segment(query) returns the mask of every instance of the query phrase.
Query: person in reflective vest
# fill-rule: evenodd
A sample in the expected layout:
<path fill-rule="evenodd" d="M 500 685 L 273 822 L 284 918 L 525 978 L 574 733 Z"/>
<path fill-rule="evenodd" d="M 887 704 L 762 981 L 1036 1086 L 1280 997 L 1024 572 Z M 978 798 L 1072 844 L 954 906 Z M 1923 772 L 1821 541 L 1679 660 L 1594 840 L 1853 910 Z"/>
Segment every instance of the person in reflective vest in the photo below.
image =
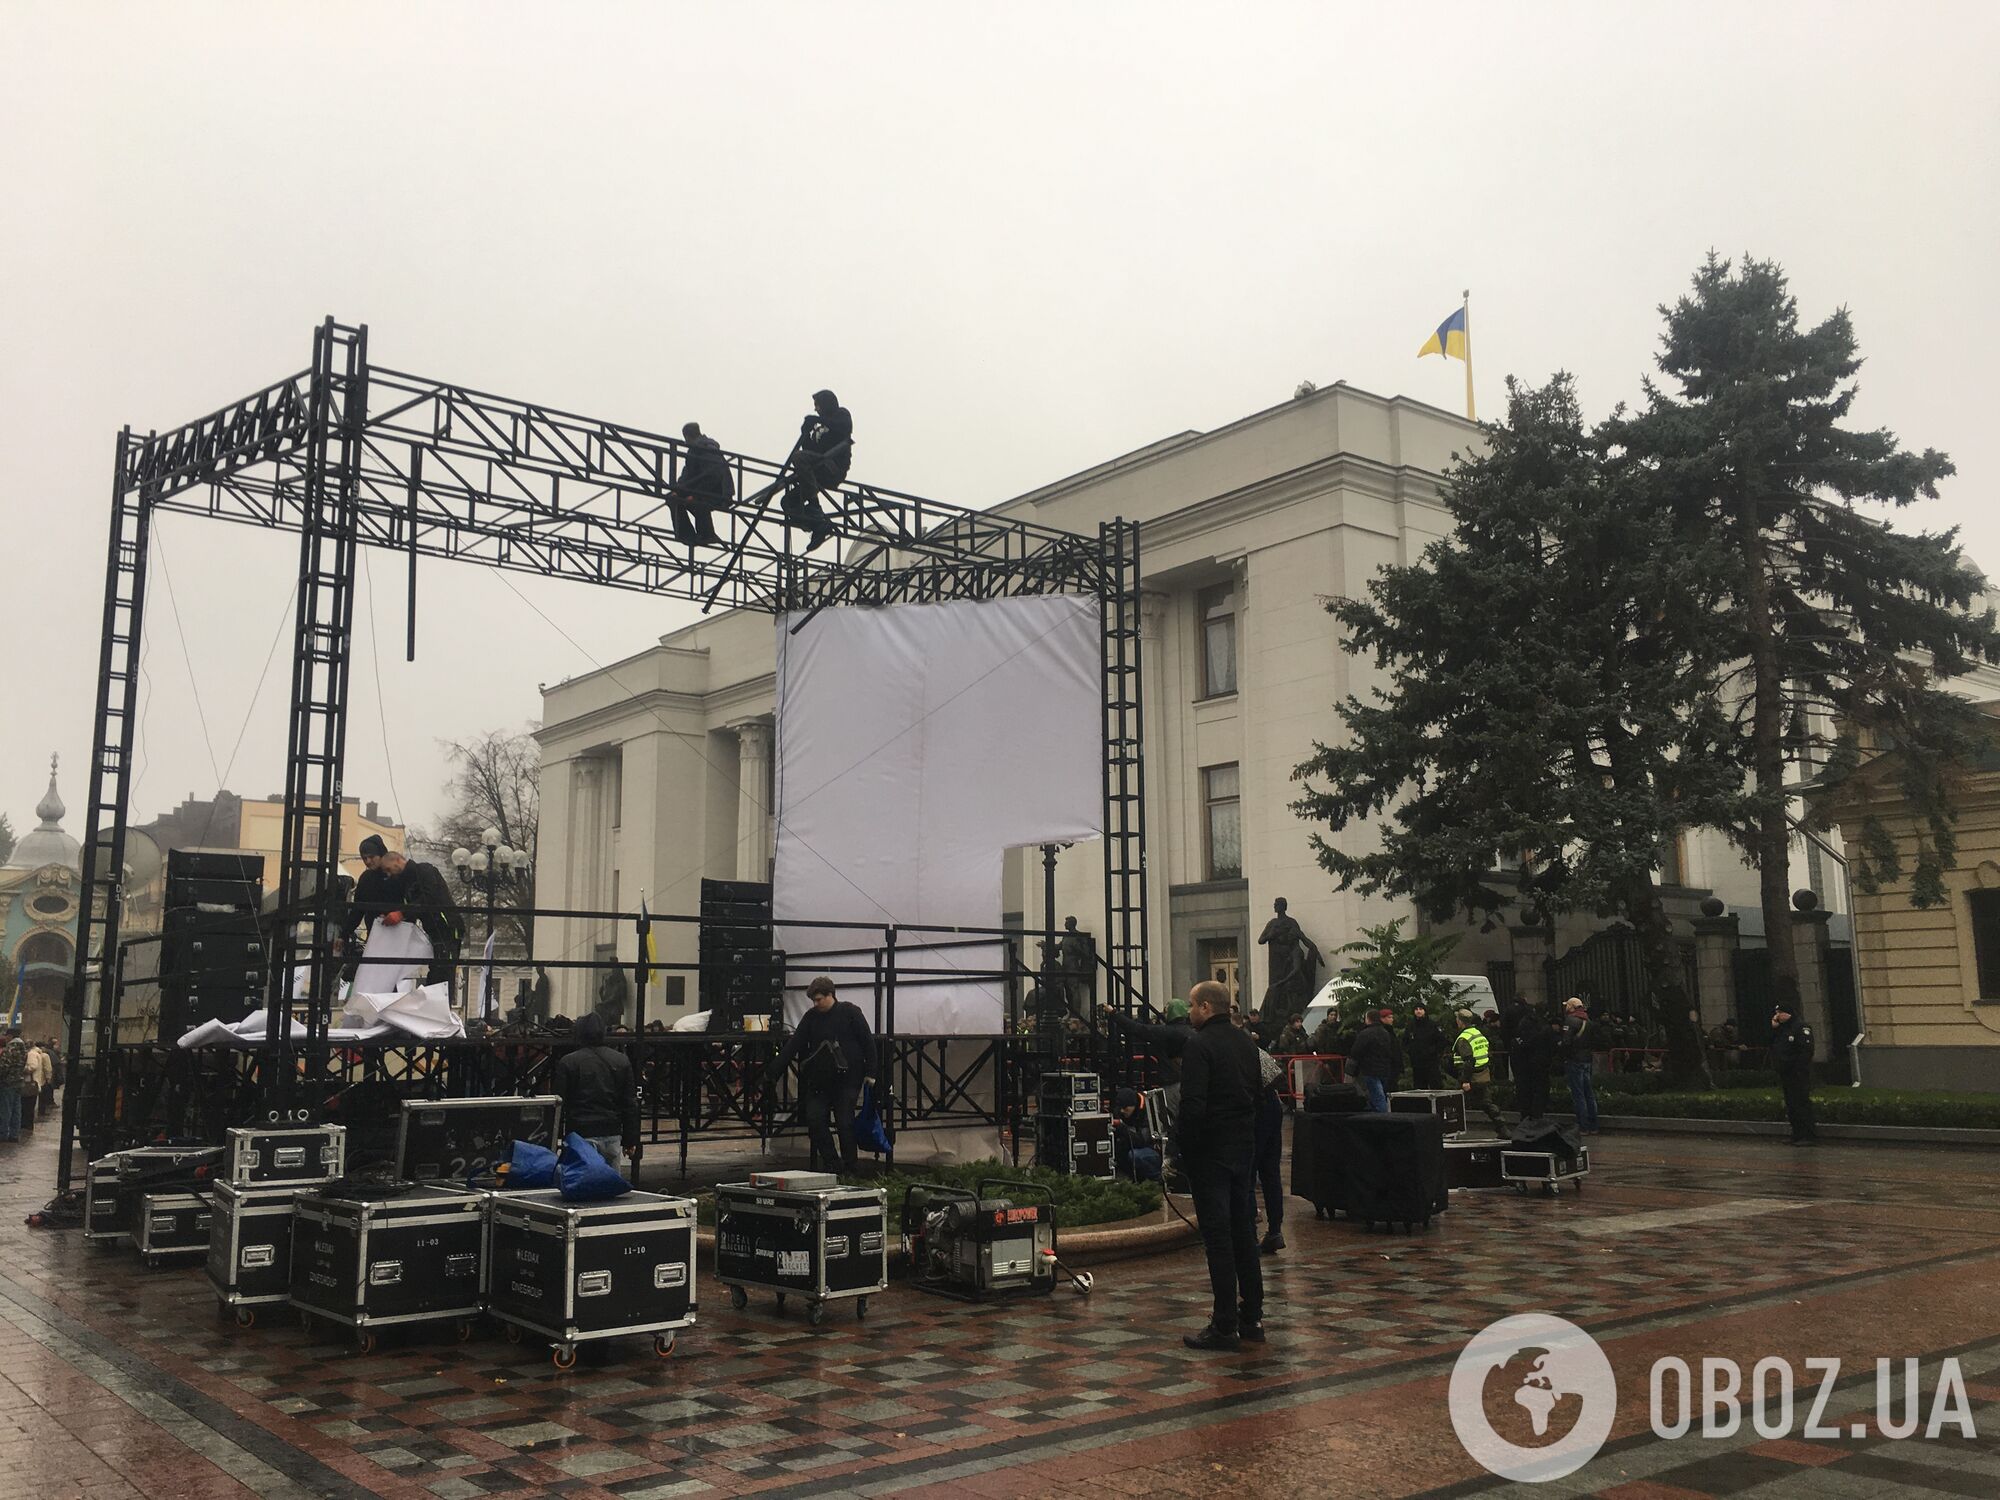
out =
<path fill-rule="evenodd" d="M 1507 1139 L 1509 1135 L 1502 1117 L 1490 1099 L 1491 1061 L 1489 1040 L 1477 1024 L 1471 1010 L 1462 1010 L 1456 1013 L 1457 1029 L 1451 1051 L 1454 1072 L 1465 1095 L 1468 1117 L 1474 1109 L 1482 1111 L 1500 1138 Z"/>

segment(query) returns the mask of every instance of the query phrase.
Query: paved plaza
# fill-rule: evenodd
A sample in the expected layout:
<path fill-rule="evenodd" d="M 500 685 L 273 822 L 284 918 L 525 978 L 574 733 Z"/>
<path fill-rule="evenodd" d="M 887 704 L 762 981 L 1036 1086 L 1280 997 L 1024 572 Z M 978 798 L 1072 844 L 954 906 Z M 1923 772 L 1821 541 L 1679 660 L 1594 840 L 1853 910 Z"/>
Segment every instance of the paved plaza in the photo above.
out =
<path fill-rule="evenodd" d="M 54 1132 L 0 1153 L 0 1496 L 66 1497 L 389 1496 L 412 1500 L 555 1494 L 596 1500 L 729 1495 L 1396 1496 L 1506 1492 L 1455 1440 L 1445 1401 L 1451 1366 L 1470 1333 L 1509 1313 L 1554 1312 L 1592 1331 L 1618 1374 L 1617 1418 L 1605 1449 L 1569 1478 L 1517 1492 L 1619 1496 L 2000 1496 L 2000 1186 L 1984 1153 L 1863 1145 L 1799 1151 L 1765 1140 L 1607 1135 L 1586 1193 L 1553 1198 L 1461 1193 L 1430 1233 L 1405 1239 L 1322 1222 L 1293 1199 L 1289 1249 L 1271 1265 L 1270 1342 L 1234 1355 L 1194 1355 L 1179 1340 L 1205 1320 L 1206 1281 L 1195 1249 L 1098 1267 L 1095 1294 L 975 1307 L 892 1288 L 859 1324 L 841 1308 L 818 1330 L 760 1299 L 738 1314 L 705 1278 L 699 1319 L 667 1361 L 636 1340 L 565 1374 L 539 1348 L 482 1331 L 467 1344 L 404 1337 L 365 1357 L 343 1342 L 310 1339 L 282 1312 L 244 1332 L 221 1316 L 199 1267 L 148 1272 L 127 1252 L 94 1251 L 77 1234 L 25 1228 L 53 1179 Z M 1654 1436 L 1647 1373 L 1661 1356 L 1789 1359 L 1840 1357 L 1843 1375 L 1823 1414 L 1840 1439 Z M 1957 1358 L 1978 1436 L 1890 1441 L 1875 1431 L 1874 1359 L 1921 1355 L 1926 1394 L 1941 1359 Z"/>

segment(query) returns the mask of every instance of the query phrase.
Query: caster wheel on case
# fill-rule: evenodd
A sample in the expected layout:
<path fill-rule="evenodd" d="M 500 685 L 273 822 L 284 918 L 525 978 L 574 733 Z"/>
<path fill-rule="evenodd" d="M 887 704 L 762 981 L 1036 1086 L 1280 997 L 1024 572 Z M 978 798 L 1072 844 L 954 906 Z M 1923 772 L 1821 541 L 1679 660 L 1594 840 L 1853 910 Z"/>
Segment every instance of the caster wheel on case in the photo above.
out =
<path fill-rule="evenodd" d="M 256 1313 L 254 1308 L 242 1307 L 234 1310 L 234 1321 L 239 1329 L 249 1329 L 254 1328 L 256 1321 Z"/>
<path fill-rule="evenodd" d="M 673 1354 L 676 1344 L 675 1334 L 670 1333 L 656 1334 L 653 1341 L 654 1351 L 657 1357 L 664 1359 L 669 1357 Z"/>
<path fill-rule="evenodd" d="M 553 1365 L 556 1369 L 566 1371 L 573 1369 L 577 1361 L 577 1350 L 572 1346 L 559 1346 L 552 1350 L 551 1359 Z"/>
<path fill-rule="evenodd" d="M 865 1319 L 867 1313 L 868 1303 L 868 1298 L 864 1296 L 856 1299 L 856 1312 L 857 1320 Z"/>
<path fill-rule="evenodd" d="M 379 1346 L 377 1336 L 372 1329 L 363 1329 L 358 1333 L 356 1341 L 358 1351 L 364 1355 L 371 1355 L 376 1352 Z"/>
<path fill-rule="evenodd" d="M 473 1319 L 465 1318 L 457 1321 L 455 1325 L 456 1340 L 461 1343 L 467 1342 L 471 1339 L 474 1329 Z"/>
<path fill-rule="evenodd" d="M 301 1312 L 299 1316 L 299 1325 L 302 1332 L 309 1337 L 313 1336 L 316 1331 L 316 1321 L 312 1314 Z"/>
<path fill-rule="evenodd" d="M 504 1336 L 509 1343 L 520 1344 L 523 1339 L 523 1331 L 518 1324 L 506 1323 L 504 1327 Z"/>
<path fill-rule="evenodd" d="M 746 1289 L 739 1285 L 732 1285 L 729 1289 L 729 1300 L 731 1308 L 741 1312 L 748 1304 L 748 1295 Z"/>
<path fill-rule="evenodd" d="M 785 1293 L 780 1292 L 775 1294 L 775 1305 L 778 1310 L 782 1312 L 786 1305 L 787 1298 Z"/>
<path fill-rule="evenodd" d="M 809 1326 L 818 1327 L 825 1321 L 825 1307 L 823 1303 L 815 1301 L 808 1304 L 806 1316 Z"/>

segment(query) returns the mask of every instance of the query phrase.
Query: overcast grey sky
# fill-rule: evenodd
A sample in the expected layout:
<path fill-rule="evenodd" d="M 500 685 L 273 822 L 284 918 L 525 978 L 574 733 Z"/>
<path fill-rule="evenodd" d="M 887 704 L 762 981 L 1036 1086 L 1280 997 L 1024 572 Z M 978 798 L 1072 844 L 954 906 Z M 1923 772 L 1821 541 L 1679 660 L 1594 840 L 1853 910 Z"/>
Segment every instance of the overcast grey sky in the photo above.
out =
<path fill-rule="evenodd" d="M 0 4 L 0 620 L 0 805 L 25 829 L 57 749 L 73 834 L 83 826 L 112 442 L 120 425 L 170 427 L 305 366 L 317 320 L 367 321 L 377 362 L 668 432 L 692 417 L 729 447 L 782 456 L 813 388 L 831 384 L 856 414 L 856 477 L 961 503 L 988 504 L 1178 430 L 1215 426 L 1285 398 L 1302 377 L 1458 405 L 1462 367 L 1413 355 L 1469 285 L 1482 412 L 1500 410 L 1503 377 L 1574 370 L 1592 416 L 1635 394 L 1670 299 L 1710 246 L 1782 260 L 1810 318 L 1847 303 L 1868 358 L 1858 419 L 1952 453 L 1960 476 L 1904 524 L 1964 527 L 1970 552 L 2000 577 L 1993 386 L 1999 25 L 1993 4 L 986 4 Z M 521 579 L 581 653 L 488 572 L 436 562 L 422 573 L 420 661 L 403 664 L 400 563 L 376 559 L 387 755 L 367 625 L 357 645 L 347 787 L 421 822 L 436 816 L 445 771 L 437 740 L 535 717 L 538 686 L 641 649 L 693 607 Z M 226 778 L 247 795 L 282 784 L 284 655 L 251 701 L 297 570 L 294 539 L 175 517 L 159 527 L 135 813 L 145 818 Z"/>

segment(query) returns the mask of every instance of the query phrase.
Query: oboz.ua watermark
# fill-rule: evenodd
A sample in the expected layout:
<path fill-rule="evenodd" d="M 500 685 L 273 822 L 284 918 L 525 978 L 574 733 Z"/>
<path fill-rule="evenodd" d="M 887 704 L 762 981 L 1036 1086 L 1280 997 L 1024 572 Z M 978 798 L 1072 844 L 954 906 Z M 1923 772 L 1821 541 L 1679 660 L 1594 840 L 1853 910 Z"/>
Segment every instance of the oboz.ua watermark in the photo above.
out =
<path fill-rule="evenodd" d="M 1658 1439 L 1728 1439 L 1751 1431 L 1760 1439 L 1828 1440 L 1869 1435 L 1893 1440 L 1978 1435 L 1958 1359 L 1943 1359 L 1927 1378 L 1917 1358 L 1874 1360 L 1872 1422 L 1866 1416 L 1867 1379 L 1850 1386 L 1839 1404 L 1844 1363 L 1834 1358 L 1760 1358 L 1746 1370 L 1734 1359 L 1665 1356 L 1652 1365 L 1648 1383 L 1650 1428 Z M 1454 1430 L 1470 1455 L 1491 1473 L 1516 1482 L 1547 1482 L 1573 1473 L 1598 1453 L 1611 1432 L 1617 1409 L 1617 1380 L 1601 1348 L 1584 1329 L 1553 1315 L 1531 1314 L 1503 1318 L 1477 1333 L 1462 1351 L 1451 1374 L 1448 1402 Z"/>

